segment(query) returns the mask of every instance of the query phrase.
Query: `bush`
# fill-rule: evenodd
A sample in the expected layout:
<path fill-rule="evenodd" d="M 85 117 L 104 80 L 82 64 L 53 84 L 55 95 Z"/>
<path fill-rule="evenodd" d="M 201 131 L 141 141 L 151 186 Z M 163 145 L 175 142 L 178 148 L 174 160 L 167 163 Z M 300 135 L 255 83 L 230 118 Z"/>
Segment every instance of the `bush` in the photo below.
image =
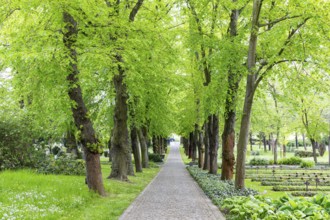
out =
<path fill-rule="evenodd" d="M 74 175 L 85 175 L 86 171 L 85 165 L 85 161 L 80 159 L 76 160 L 71 157 L 64 154 L 56 159 L 51 155 L 44 158 L 44 160 L 39 163 L 38 166 L 37 172 L 39 173 L 48 174 L 53 174 Z"/>
<path fill-rule="evenodd" d="M 253 156 L 259 156 L 260 154 L 260 152 L 258 151 L 251 151 L 250 155 L 251 154 Z"/>
<path fill-rule="evenodd" d="M 290 158 L 285 158 L 278 161 L 278 164 L 283 165 L 300 165 L 302 161 L 302 159 L 298 157 L 292 157 Z"/>
<path fill-rule="evenodd" d="M 155 162 L 163 162 L 163 158 L 162 155 L 156 154 L 148 154 L 149 160 Z"/>
<path fill-rule="evenodd" d="M 243 196 L 254 195 L 258 192 L 251 189 L 237 190 L 236 190 L 233 183 L 230 181 L 221 181 L 219 175 L 215 175 L 207 173 L 208 172 L 202 170 L 197 167 L 191 166 L 193 167 L 187 167 L 188 170 L 192 176 L 200 186 L 208 197 L 217 205 L 220 206 L 222 205 L 224 199 L 227 198 L 235 196 Z"/>
<path fill-rule="evenodd" d="M 261 158 L 254 158 L 250 160 L 249 164 L 252 165 L 256 166 L 265 165 L 269 165 L 269 161 L 265 159 Z"/>
<path fill-rule="evenodd" d="M 315 163 L 312 161 L 303 161 L 300 163 L 300 167 L 303 168 L 311 168 L 315 166 Z"/>
<path fill-rule="evenodd" d="M 295 152 L 294 156 L 304 158 L 309 157 L 313 157 L 313 152 L 309 151 L 295 151 Z M 316 156 L 318 157 L 319 155 L 320 154 L 316 152 Z"/>
<path fill-rule="evenodd" d="M 13 117 L 13 118 L 7 120 L 5 119 L 0 121 L 0 170 L 9 169 L 17 169 L 27 167 L 35 167 L 39 157 L 43 154 L 43 151 L 33 146 L 34 133 L 29 120 L 25 119 L 17 118 Z"/>

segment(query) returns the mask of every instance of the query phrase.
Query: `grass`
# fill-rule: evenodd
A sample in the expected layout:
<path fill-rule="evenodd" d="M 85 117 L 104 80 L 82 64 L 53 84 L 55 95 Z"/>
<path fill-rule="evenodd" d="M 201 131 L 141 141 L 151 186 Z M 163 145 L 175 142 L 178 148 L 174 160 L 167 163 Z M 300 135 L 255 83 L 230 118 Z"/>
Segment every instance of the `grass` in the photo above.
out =
<path fill-rule="evenodd" d="M 110 164 L 103 159 L 102 164 L 102 171 L 104 179 L 104 183 L 108 196 L 103 198 L 93 193 L 89 192 L 85 183 L 85 176 L 79 176 L 47 175 L 37 174 L 31 170 L 5 171 L 0 173 L 0 219 L 69 219 L 118 219 L 123 212 L 157 174 L 159 170 L 159 166 L 151 163 L 151 168 L 143 170 L 143 173 L 138 173 L 133 177 L 129 177 L 130 182 L 123 182 L 106 179 L 110 172 Z"/>

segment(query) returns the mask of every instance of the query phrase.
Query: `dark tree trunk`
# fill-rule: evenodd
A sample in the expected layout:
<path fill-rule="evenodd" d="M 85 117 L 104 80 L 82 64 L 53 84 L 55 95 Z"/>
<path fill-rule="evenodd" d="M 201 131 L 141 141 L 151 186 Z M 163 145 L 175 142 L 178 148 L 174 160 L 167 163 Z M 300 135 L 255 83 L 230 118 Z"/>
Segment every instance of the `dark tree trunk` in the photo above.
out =
<path fill-rule="evenodd" d="M 142 167 L 145 168 L 149 168 L 149 162 L 148 153 L 147 142 L 143 131 L 144 129 L 147 130 L 147 128 L 146 127 L 142 127 L 142 128 L 138 130 L 138 134 L 141 148 L 142 162 Z"/>
<path fill-rule="evenodd" d="M 183 146 L 184 150 L 186 156 L 189 156 L 189 141 L 186 137 L 182 137 Z"/>
<path fill-rule="evenodd" d="M 81 141 L 85 157 L 86 163 L 86 181 L 89 189 L 96 192 L 104 197 L 106 195 L 103 183 L 100 160 L 99 147 L 99 142 L 96 137 L 95 131 L 92 122 L 88 116 L 88 112 L 84 102 L 81 89 L 78 78 L 79 73 L 77 65 L 77 53 L 75 49 L 75 45 L 78 34 L 78 30 L 77 23 L 69 13 L 65 12 L 63 14 L 63 20 L 66 25 L 66 30 L 63 36 L 63 42 L 65 46 L 69 52 L 70 61 L 69 72 L 67 79 L 69 86 L 68 94 L 70 98 L 74 103 L 71 108 L 73 115 L 74 121 L 77 128 L 81 133 L 80 141 Z"/>
<path fill-rule="evenodd" d="M 283 145 L 283 157 L 286 157 L 286 145 Z"/>
<path fill-rule="evenodd" d="M 234 73 L 232 70 L 231 66 L 228 75 L 228 87 L 227 91 L 224 118 L 225 118 L 224 125 L 224 129 L 222 135 L 222 165 L 221 180 L 231 180 L 233 177 L 234 168 L 235 160 L 234 152 L 235 142 L 235 132 L 236 110 L 236 102 L 239 84 L 241 78 L 240 74 Z M 232 42 L 237 35 L 237 23 L 239 15 L 239 10 L 231 10 L 231 16 L 230 21 L 229 32 Z M 233 0 L 234 3 L 237 0 Z M 235 63 L 232 64 L 235 65 Z"/>
<path fill-rule="evenodd" d="M 199 129 L 197 123 L 195 126 L 195 135 L 194 133 L 195 138 L 195 142 L 197 146 L 198 152 L 198 167 L 201 168 L 202 168 L 203 162 L 203 138 L 202 133 Z"/>
<path fill-rule="evenodd" d="M 128 98 L 126 85 L 123 83 L 125 71 L 119 63 L 118 68 L 119 74 L 115 75 L 113 78 L 114 85 L 116 93 L 115 99 L 114 122 L 111 156 L 112 158 L 112 168 L 110 176 L 107 178 L 113 178 L 125 181 L 128 181 L 127 174 L 131 172 L 130 163 L 131 154 L 129 146 L 129 137 L 127 124 L 128 118 L 128 109 L 127 100 Z M 117 57 L 118 63 L 122 62 L 121 57 Z"/>
<path fill-rule="evenodd" d="M 109 154 L 108 152 L 109 162 L 113 161 L 112 160 L 111 153 L 110 154 L 111 150 L 111 140 L 112 136 L 110 136 L 110 138 L 108 142 L 108 146 Z"/>
<path fill-rule="evenodd" d="M 67 148 L 67 152 L 70 153 L 76 160 L 77 158 L 81 159 L 82 157 L 78 149 L 78 145 L 76 139 L 76 138 L 72 130 L 73 129 L 68 129 L 66 134 L 65 147 Z"/>
<path fill-rule="evenodd" d="M 313 156 L 315 164 L 317 164 L 317 157 L 316 153 L 317 143 L 315 140 L 316 139 L 310 138 L 312 146 Z"/>
<path fill-rule="evenodd" d="M 269 150 L 270 151 L 272 151 L 271 138 L 271 134 L 269 134 L 268 144 Z"/>
<path fill-rule="evenodd" d="M 210 168 L 210 162 L 209 145 L 209 135 L 208 128 L 208 124 L 207 120 L 204 124 L 203 129 L 204 127 L 204 150 L 205 148 L 204 153 L 204 161 L 203 170 L 209 170 Z"/>
<path fill-rule="evenodd" d="M 193 162 L 195 162 L 197 157 L 196 145 L 194 132 L 191 132 L 189 136 L 189 140 L 191 151 L 191 158 Z"/>
<path fill-rule="evenodd" d="M 266 140 L 266 136 L 264 133 L 263 135 L 262 139 L 263 138 L 264 152 L 267 152 L 267 145 Z"/>
<path fill-rule="evenodd" d="M 208 117 L 211 122 L 209 125 L 210 151 L 209 150 L 210 156 L 210 166 L 209 173 L 213 174 L 217 174 L 218 164 L 217 166 L 218 148 L 219 142 L 218 144 L 219 134 L 219 120 L 217 115 L 214 114 Z"/>
<path fill-rule="evenodd" d="M 153 153 L 156 154 L 157 154 L 157 146 L 158 142 L 157 144 L 158 140 L 157 138 L 154 134 L 152 137 L 152 143 Z"/>
<path fill-rule="evenodd" d="M 136 172 L 142 172 L 142 164 L 140 150 L 137 129 L 133 124 L 131 127 L 131 141 L 133 156 L 134 156 L 135 168 Z"/>

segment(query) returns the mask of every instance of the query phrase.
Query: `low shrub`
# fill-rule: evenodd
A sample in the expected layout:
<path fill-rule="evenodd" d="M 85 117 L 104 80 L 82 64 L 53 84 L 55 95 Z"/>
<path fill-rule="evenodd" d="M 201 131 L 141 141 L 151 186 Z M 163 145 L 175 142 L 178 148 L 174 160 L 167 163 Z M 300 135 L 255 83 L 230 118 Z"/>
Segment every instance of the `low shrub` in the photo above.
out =
<path fill-rule="evenodd" d="M 309 192 L 292 192 L 291 194 L 292 196 L 303 197 L 311 197 L 316 195 L 317 193 L 318 192 L 313 192 L 307 191 Z"/>
<path fill-rule="evenodd" d="M 150 161 L 157 162 L 163 162 L 163 158 L 162 155 L 156 154 L 148 154 L 149 158 Z"/>
<path fill-rule="evenodd" d="M 249 164 L 254 166 L 269 165 L 269 161 L 265 159 L 261 158 L 254 158 L 250 160 Z"/>
<path fill-rule="evenodd" d="M 313 152 L 309 151 L 305 151 L 301 150 L 303 151 L 295 151 L 295 152 L 294 156 L 304 158 L 309 157 L 313 157 Z M 320 156 L 319 153 L 316 152 L 316 155 L 317 157 Z"/>
<path fill-rule="evenodd" d="M 304 186 L 274 186 L 273 189 L 273 191 L 306 191 L 306 187 Z M 324 187 L 320 188 L 322 187 L 315 188 L 314 186 L 312 187 L 308 187 L 308 191 L 330 191 L 330 187 Z"/>
<path fill-rule="evenodd" d="M 290 158 L 285 158 L 278 161 L 278 164 L 283 165 L 300 165 L 302 161 L 302 159 L 298 157 L 292 157 Z"/>
<path fill-rule="evenodd" d="M 86 171 L 85 165 L 85 161 L 80 159 L 76 160 L 64 154 L 56 159 L 55 158 L 55 157 L 51 155 L 44 158 L 44 160 L 39 163 L 37 168 L 37 172 L 39 173 L 48 174 L 53 174 L 74 175 L 85 175 Z"/>
<path fill-rule="evenodd" d="M 312 161 L 303 161 L 300 163 L 300 167 L 303 168 L 311 168 L 315 166 L 315 163 Z"/>
<path fill-rule="evenodd" d="M 235 197 L 229 198 L 224 200 L 223 208 L 225 212 L 229 214 L 228 219 L 242 220 L 249 219 L 262 219 L 266 220 L 283 219 L 330 219 L 330 196 L 327 195 L 318 194 L 312 198 L 296 198 L 291 196 L 287 196 L 283 197 L 278 200 L 274 200 L 267 198 L 263 196 Z"/>
<path fill-rule="evenodd" d="M 220 179 L 220 175 L 215 175 L 207 173 L 207 171 L 204 171 L 194 166 L 191 167 L 187 167 L 188 170 L 192 176 L 200 186 L 208 197 L 212 200 L 215 205 L 221 206 L 223 202 L 224 199 L 227 198 L 235 196 L 241 196 L 256 195 L 257 191 L 250 189 L 247 188 L 243 190 L 236 190 L 232 181 L 221 181 Z"/>

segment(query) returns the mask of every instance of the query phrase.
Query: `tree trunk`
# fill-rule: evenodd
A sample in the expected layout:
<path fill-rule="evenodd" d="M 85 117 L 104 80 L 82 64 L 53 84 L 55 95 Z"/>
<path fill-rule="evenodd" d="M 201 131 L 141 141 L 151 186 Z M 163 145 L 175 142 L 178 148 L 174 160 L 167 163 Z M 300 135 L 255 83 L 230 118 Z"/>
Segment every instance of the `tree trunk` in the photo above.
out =
<path fill-rule="evenodd" d="M 328 156 L 329 166 L 330 164 L 330 136 L 329 134 L 328 141 Z"/>
<path fill-rule="evenodd" d="M 251 29 L 248 54 L 247 65 L 249 72 L 247 77 L 246 90 L 244 104 L 239 137 L 237 148 L 237 160 L 235 180 L 235 189 L 245 189 L 245 171 L 246 149 L 247 145 L 250 126 L 250 120 L 253 101 L 254 96 L 258 83 L 256 80 L 257 76 L 254 72 L 256 61 L 256 53 L 258 34 L 258 30 L 259 16 L 261 8 L 261 0 L 254 0 L 253 6 L 252 19 L 252 27 Z"/>
<path fill-rule="evenodd" d="M 250 132 L 249 135 L 250 149 L 251 153 L 253 151 L 253 147 L 252 136 L 252 132 Z"/>
<path fill-rule="evenodd" d="M 317 164 L 317 157 L 316 153 L 317 143 L 315 140 L 316 139 L 310 138 L 312 145 L 313 156 L 315 164 Z"/>
<path fill-rule="evenodd" d="M 128 168 L 131 166 L 130 162 L 131 154 L 129 146 L 129 137 L 127 124 L 128 118 L 128 109 L 127 100 L 128 98 L 126 86 L 123 81 L 124 79 L 124 70 L 120 64 L 118 64 L 118 68 L 119 74 L 115 75 L 113 78 L 114 85 L 116 93 L 115 99 L 114 120 L 114 124 L 112 142 L 112 148 L 111 152 L 112 162 L 112 169 L 109 178 L 113 178 L 121 180 L 126 181 L 128 180 L 127 175 L 132 170 Z M 117 57 L 117 61 L 122 62 L 121 57 Z"/>
<path fill-rule="evenodd" d="M 217 115 L 213 114 L 214 115 L 209 116 L 210 123 L 209 124 L 209 129 L 210 147 L 209 151 L 210 157 L 210 166 L 209 173 L 213 174 L 217 174 L 218 165 L 217 162 L 218 152 L 219 126 L 219 120 Z"/>
<path fill-rule="evenodd" d="M 131 127 L 131 141 L 133 156 L 134 156 L 135 168 L 136 172 L 142 172 L 142 164 L 140 150 L 139 142 L 138 137 L 138 132 L 137 128 L 133 125 Z"/>
<path fill-rule="evenodd" d="M 194 132 L 191 132 L 189 135 L 189 139 L 190 151 L 190 155 L 191 153 L 190 157 L 192 160 L 192 162 L 195 162 L 197 157 L 196 146 L 194 135 Z"/>
<path fill-rule="evenodd" d="M 267 135 L 263 134 L 263 142 L 264 148 L 264 152 L 267 152 L 267 145 L 266 140 L 266 136 Z"/>
<path fill-rule="evenodd" d="M 271 134 L 269 134 L 268 145 L 269 151 L 272 151 L 271 138 Z"/>
<path fill-rule="evenodd" d="M 303 142 L 304 150 L 307 151 L 307 148 L 305 140 L 305 134 L 302 134 L 303 140 Z"/>
<path fill-rule="evenodd" d="M 207 120 L 204 124 L 203 129 L 204 127 L 204 150 L 205 148 L 204 153 L 204 161 L 203 170 L 209 170 L 210 168 L 210 162 L 209 145 L 209 135 L 208 128 L 208 124 Z"/>
<path fill-rule="evenodd" d="M 236 110 L 236 103 L 239 84 L 241 78 L 240 74 L 234 73 L 231 66 L 228 72 L 228 87 L 226 97 L 224 119 L 225 117 L 224 125 L 224 129 L 222 135 L 222 165 L 221 180 L 232 180 L 233 176 L 235 161 L 234 151 L 235 143 L 235 132 Z M 239 10 L 232 10 L 231 13 L 229 32 L 231 38 L 233 43 L 235 37 L 237 36 L 237 25 L 239 14 Z M 237 0 L 233 0 L 234 3 Z"/>
<path fill-rule="evenodd" d="M 66 31 L 63 35 L 63 42 L 65 46 L 69 52 L 70 60 L 69 75 L 67 76 L 67 80 L 69 84 L 68 94 L 70 98 L 74 103 L 71 108 L 73 115 L 74 120 L 76 128 L 81 132 L 81 136 L 80 140 L 82 144 L 83 149 L 86 162 L 86 181 L 89 189 L 96 192 L 104 197 L 106 195 L 103 183 L 100 160 L 100 156 L 99 151 L 100 146 L 99 142 L 96 137 L 95 131 L 92 123 L 88 115 L 88 112 L 84 102 L 81 89 L 78 78 L 79 73 L 77 65 L 78 60 L 77 57 L 77 51 L 75 50 L 75 46 L 76 40 L 78 36 L 78 28 L 77 23 L 69 13 L 65 12 L 63 14 L 63 20 L 66 25 Z"/>
<path fill-rule="evenodd" d="M 156 154 L 157 154 L 157 146 L 158 142 L 157 144 L 158 141 L 156 136 L 154 134 L 152 137 L 152 141 L 153 153 Z"/>
<path fill-rule="evenodd" d="M 78 147 L 77 143 L 76 138 L 72 130 L 73 129 L 68 129 L 66 135 L 65 147 L 67 148 L 67 153 L 72 153 L 70 154 L 74 157 L 72 158 L 79 159 L 77 158 L 81 159 L 82 157 L 78 149 Z"/>
<path fill-rule="evenodd" d="M 285 159 L 286 155 L 286 145 L 283 145 L 283 156 Z"/>
<path fill-rule="evenodd" d="M 148 153 L 147 142 L 145 137 L 143 133 L 143 129 L 147 129 L 146 127 L 142 127 L 142 128 L 138 130 L 138 135 L 140 143 L 141 148 L 142 162 L 142 167 L 145 168 L 149 168 L 149 162 Z"/>
<path fill-rule="evenodd" d="M 234 152 L 235 142 L 235 128 L 236 112 L 232 110 L 228 109 L 227 117 L 225 119 L 224 130 L 222 136 L 222 165 L 221 180 L 231 180 L 233 179 L 235 160 Z"/>
<path fill-rule="evenodd" d="M 186 137 L 182 137 L 183 146 L 186 157 L 187 156 L 189 155 L 189 141 Z"/>
<path fill-rule="evenodd" d="M 195 124 L 194 141 L 198 151 L 198 167 L 201 168 L 202 168 L 203 162 L 203 154 L 202 145 L 203 139 L 201 131 L 200 132 L 198 124 Z"/>

